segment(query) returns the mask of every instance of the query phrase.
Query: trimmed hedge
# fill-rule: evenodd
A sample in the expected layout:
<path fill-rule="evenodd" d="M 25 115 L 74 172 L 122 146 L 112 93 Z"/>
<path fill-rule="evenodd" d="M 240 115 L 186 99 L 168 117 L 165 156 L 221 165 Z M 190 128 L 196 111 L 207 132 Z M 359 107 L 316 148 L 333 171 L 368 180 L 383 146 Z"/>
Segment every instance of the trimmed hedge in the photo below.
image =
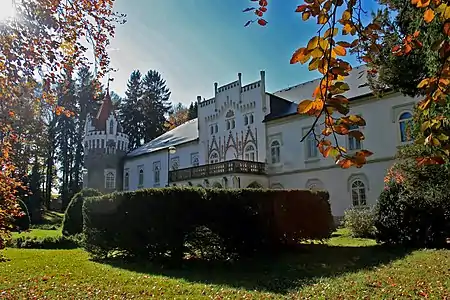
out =
<path fill-rule="evenodd" d="M 7 243 L 7 247 L 29 249 L 73 249 L 78 248 L 82 246 L 82 235 L 75 235 L 68 237 L 63 236 L 53 237 L 17 237 L 12 239 Z"/>
<path fill-rule="evenodd" d="M 184 257 L 189 247 L 202 253 L 221 248 L 225 255 L 220 257 L 249 256 L 257 252 L 277 251 L 287 246 L 295 246 L 300 240 L 313 239 L 326 239 L 331 235 L 333 221 L 327 193 L 298 190 L 226 189 L 207 189 L 174 187 L 142 190 L 133 192 L 117 193 L 86 199 L 83 206 L 85 249 L 97 258 L 105 258 L 112 254 L 158 259 L 167 258 L 178 261 Z M 213 236 L 215 241 L 198 241 Z M 221 245 L 210 246 L 220 241 Z"/>
<path fill-rule="evenodd" d="M 65 212 L 64 217 L 62 224 L 62 232 L 64 236 L 69 236 L 78 234 L 82 233 L 83 227 L 82 207 L 84 202 L 85 198 L 102 195 L 102 193 L 97 190 L 93 189 L 85 189 L 74 195 L 74 196 L 71 200 Z"/>

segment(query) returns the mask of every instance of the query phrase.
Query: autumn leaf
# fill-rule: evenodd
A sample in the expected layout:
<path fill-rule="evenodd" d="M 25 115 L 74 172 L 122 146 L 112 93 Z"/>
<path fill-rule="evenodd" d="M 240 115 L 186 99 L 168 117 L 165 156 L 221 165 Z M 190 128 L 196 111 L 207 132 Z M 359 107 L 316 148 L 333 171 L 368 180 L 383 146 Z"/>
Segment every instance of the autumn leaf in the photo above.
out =
<path fill-rule="evenodd" d="M 302 19 L 303 21 L 307 21 L 310 17 L 311 16 L 310 12 L 303 12 L 302 15 Z"/>
<path fill-rule="evenodd" d="M 303 5 L 297 6 L 297 7 L 295 11 L 296 12 L 304 12 L 305 10 L 305 9 L 309 6 L 305 4 Z"/>
<path fill-rule="evenodd" d="M 308 68 L 310 71 L 315 70 L 317 69 L 321 60 L 321 58 L 314 58 L 310 63 L 308 67 Z"/>
<path fill-rule="evenodd" d="M 290 64 L 300 63 L 303 64 L 307 62 L 309 60 L 310 56 L 307 49 L 305 48 L 299 48 L 299 49 L 295 51 L 290 61 Z"/>
<path fill-rule="evenodd" d="M 309 100 L 302 100 L 304 101 L 300 102 L 297 108 L 298 113 L 303 114 L 308 113 L 313 107 L 313 101 Z"/>
<path fill-rule="evenodd" d="M 425 12 L 424 15 L 424 20 L 426 23 L 430 23 L 434 18 L 435 17 L 435 13 L 434 13 L 433 9 L 428 8 Z"/>
<path fill-rule="evenodd" d="M 337 55 L 341 56 L 345 56 L 346 54 L 346 49 L 343 47 L 339 45 L 338 45 L 333 49 Z"/>
<path fill-rule="evenodd" d="M 443 28 L 443 33 L 447 35 L 448 36 L 450 36 L 450 20 L 448 20 L 444 23 Z"/>

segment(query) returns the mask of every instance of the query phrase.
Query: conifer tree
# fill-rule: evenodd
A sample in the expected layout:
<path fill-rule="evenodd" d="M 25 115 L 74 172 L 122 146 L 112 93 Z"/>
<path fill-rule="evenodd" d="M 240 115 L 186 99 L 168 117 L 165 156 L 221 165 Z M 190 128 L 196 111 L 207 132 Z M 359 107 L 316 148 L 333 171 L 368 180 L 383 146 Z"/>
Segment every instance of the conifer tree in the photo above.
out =
<path fill-rule="evenodd" d="M 198 103 L 196 102 L 191 102 L 191 103 L 188 109 L 188 119 L 190 120 L 194 119 L 198 117 Z"/>
<path fill-rule="evenodd" d="M 131 150 L 136 148 L 141 145 L 142 135 L 140 130 L 143 124 L 143 117 L 141 107 L 139 106 L 139 102 L 141 98 L 142 93 L 141 82 L 141 74 L 139 70 L 134 70 L 131 74 L 127 84 L 126 96 L 121 102 L 119 109 L 120 120 L 124 133 L 129 136 L 129 149 Z"/>

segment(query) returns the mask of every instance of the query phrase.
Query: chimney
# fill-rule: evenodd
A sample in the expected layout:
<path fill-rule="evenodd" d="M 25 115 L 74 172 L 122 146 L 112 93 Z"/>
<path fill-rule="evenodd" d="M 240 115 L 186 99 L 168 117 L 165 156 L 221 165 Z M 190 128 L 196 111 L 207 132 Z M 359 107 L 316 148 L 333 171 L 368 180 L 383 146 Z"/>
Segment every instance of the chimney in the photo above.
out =
<path fill-rule="evenodd" d="M 242 86 L 242 73 L 238 73 L 238 78 L 239 86 Z"/>
<path fill-rule="evenodd" d="M 262 105 L 262 109 L 264 113 L 266 112 L 267 108 L 266 98 L 265 77 L 265 72 L 266 71 L 262 70 L 260 72 L 261 89 Z"/>
<path fill-rule="evenodd" d="M 218 91 L 218 84 L 216 81 L 214 84 L 215 91 L 215 95 L 217 95 Z"/>
<path fill-rule="evenodd" d="M 200 103 L 201 101 L 201 96 L 197 96 L 197 102 Z"/>

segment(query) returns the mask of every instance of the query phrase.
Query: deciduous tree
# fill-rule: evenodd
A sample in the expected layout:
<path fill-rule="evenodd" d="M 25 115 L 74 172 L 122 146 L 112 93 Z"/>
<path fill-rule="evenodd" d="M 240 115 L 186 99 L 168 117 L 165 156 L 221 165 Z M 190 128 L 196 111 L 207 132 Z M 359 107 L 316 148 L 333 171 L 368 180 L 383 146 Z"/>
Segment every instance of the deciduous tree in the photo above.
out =
<path fill-rule="evenodd" d="M 70 115 L 66 108 L 58 106 L 56 102 L 56 84 L 64 79 L 60 71 L 64 70 L 71 74 L 74 69 L 89 62 L 86 52 L 91 45 L 94 55 L 96 74 L 102 77 L 109 69 L 109 57 L 106 49 L 109 44 L 110 39 L 114 34 L 116 24 L 123 21 L 124 16 L 113 12 L 113 6 L 114 0 L 22 0 L 14 2 L 16 11 L 14 18 L 0 24 L 0 103 L 2 108 L 11 108 L 6 114 L 0 114 L 0 148 L 2 152 L 0 158 L 0 248 L 4 247 L 4 240 L 10 229 L 12 216 L 19 213 L 15 195 L 18 188 L 21 184 L 14 161 L 14 144 L 19 141 L 13 126 L 16 115 L 13 105 L 19 102 L 23 85 L 32 81 L 37 74 L 43 82 L 41 93 L 33 95 L 36 101 L 45 101 L 51 105 L 56 113 Z"/>
<path fill-rule="evenodd" d="M 436 53 L 435 63 L 419 72 L 416 79 L 420 79 L 417 85 L 418 92 L 410 91 L 413 95 L 424 95 L 418 106 L 421 117 L 421 129 L 416 138 L 417 142 L 436 149 L 436 155 L 418 159 L 420 164 L 442 164 L 450 155 L 450 139 L 446 129 L 449 119 L 437 108 L 448 105 L 448 90 L 450 85 L 450 7 L 445 0 L 413 0 L 403 1 L 379 0 L 379 4 L 387 7 L 389 11 L 378 11 L 368 23 L 363 20 L 364 10 L 364 0 L 305 0 L 304 4 L 298 6 L 295 10 L 304 21 L 314 19 L 319 26 L 317 34 L 312 37 L 307 44 L 294 52 L 290 64 L 308 64 L 309 71 L 317 70 L 323 75 L 311 98 L 299 102 L 298 113 L 314 116 L 315 120 L 310 132 L 314 132 L 319 150 L 325 157 L 332 156 L 338 165 L 344 168 L 353 166 L 362 167 L 372 153 L 367 150 L 361 150 L 353 154 L 347 153 L 346 149 L 338 145 L 337 135 L 350 135 L 359 140 L 365 139 L 363 133 L 357 130 L 351 130 L 353 125 L 364 126 L 366 121 L 359 116 L 350 113 L 349 101 L 343 94 L 350 89 L 345 80 L 352 68 L 351 64 L 345 60 L 348 54 L 356 54 L 359 60 L 369 64 L 368 75 L 374 75 L 380 72 L 373 60 L 386 48 L 397 56 L 402 57 L 414 62 L 413 56 L 417 55 L 416 61 L 428 53 L 424 45 L 429 45 Z M 251 0 L 259 4 L 257 7 L 249 7 L 243 11 L 254 11 L 256 19 L 248 21 L 245 26 L 255 22 L 262 26 L 268 25 L 264 17 L 270 0 Z M 413 16 L 421 15 L 421 18 L 413 17 L 397 23 L 399 31 L 395 32 L 395 25 L 386 19 L 405 12 Z M 315 132 L 315 126 L 321 119 L 324 127 L 323 132 Z"/>

